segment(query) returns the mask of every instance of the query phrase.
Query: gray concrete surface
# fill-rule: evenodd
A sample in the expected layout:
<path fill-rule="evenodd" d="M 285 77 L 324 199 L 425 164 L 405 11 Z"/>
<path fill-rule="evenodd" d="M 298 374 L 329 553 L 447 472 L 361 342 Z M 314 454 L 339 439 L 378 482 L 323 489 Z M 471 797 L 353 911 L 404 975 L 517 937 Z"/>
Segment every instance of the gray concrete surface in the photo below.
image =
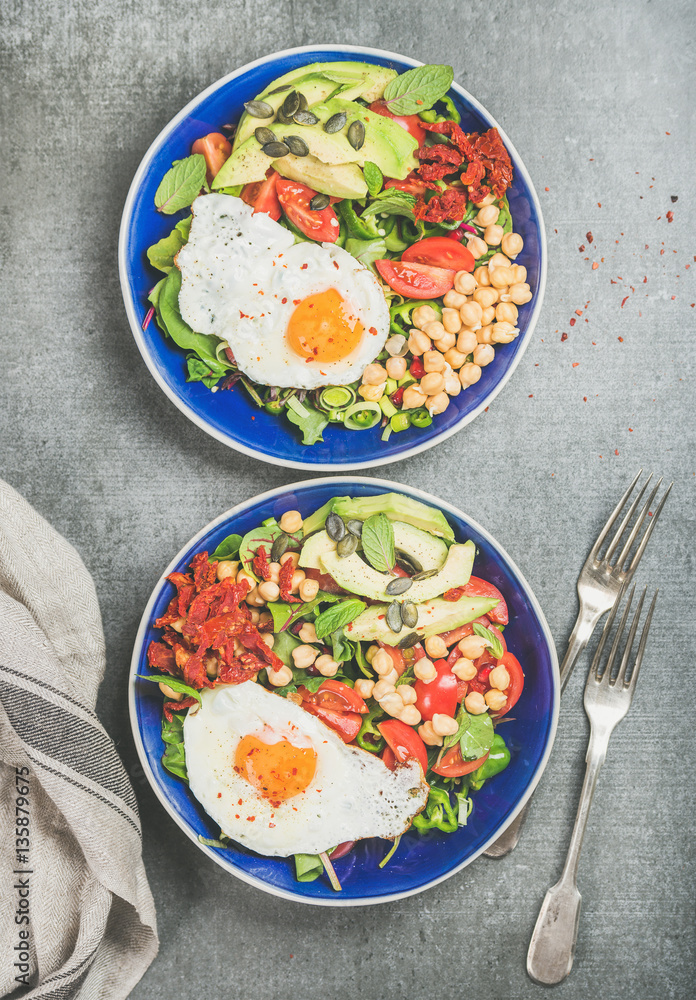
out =
<path fill-rule="evenodd" d="M 428 489 L 465 509 L 489 529 L 517 560 L 540 599 L 559 647 L 563 648 L 575 616 L 575 579 L 590 544 L 616 496 L 640 465 L 676 481 L 674 492 L 639 577 L 663 592 L 635 708 L 616 734 L 599 787 L 579 873 L 584 905 L 574 972 L 556 992 L 560 998 L 686 998 L 694 995 L 693 781 L 695 690 L 693 678 L 694 519 L 693 350 L 696 255 L 693 224 L 694 158 L 693 70 L 695 10 L 688 1 L 621 0 L 615 4 L 494 0 L 467 2 L 219 2 L 80 0 L 27 4 L 2 0 L 0 4 L 2 347 L 0 472 L 78 547 L 98 584 L 110 656 L 99 709 L 133 776 L 143 816 L 145 858 L 159 914 L 161 954 L 132 995 L 138 1000 L 212 997 L 309 1000 L 356 995 L 369 1000 L 443 997 L 512 998 L 541 996 L 523 968 L 527 945 L 543 893 L 560 871 L 581 779 L 587 727 L 581 702 L 584 669 L 578 670 L 565 696 L 556 746 L 519 849 L 502 862 L 483 859 L 431 892 L 377 908 L 326 911 L 282 902 L 221 874 L 172 824 L 141 777 L 131 739 L 125 699 L 129 658 L 141 611 L 163 566 L 191 535 L 220 512 L 246 497 L 301 476 L 236 455 L 189 424 L 156 387 L 134 345 L 123 310 L 116 266 L 117 229 L 130 179 L 154 135 L 192 96 L 228 71 L 274 49 L 320 41 L 381 45 L 429 62 L 452 62 L 457 78 L 499 119 L 514 141 L 538 186 L 549 234 L 550 282 L 536 337 L 508 387 L 485 415 L 434 451 L 389 468 L 391 478 Z"/>

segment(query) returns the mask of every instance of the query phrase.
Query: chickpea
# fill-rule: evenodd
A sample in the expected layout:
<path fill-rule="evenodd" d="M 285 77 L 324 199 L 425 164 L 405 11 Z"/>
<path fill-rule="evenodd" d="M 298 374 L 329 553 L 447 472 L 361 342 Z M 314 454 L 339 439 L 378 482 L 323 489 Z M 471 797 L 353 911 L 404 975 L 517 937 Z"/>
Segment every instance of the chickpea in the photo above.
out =
<path fill-rule="evenodd" d="M 476 363 L 468 362 L 459 370 L 459 378 L 463 388 L 465 388 L 476 383 L 480 380 L 482 373 L 480 366 Z"/>
<path fill-rule="evenodd" d="M 491 363 L 495 357 L 495 350 L 493 346 L 489 344 L 480 344 L 474 349 L 473 356 L 474 363 L 478 365 L 481 368 Z"/>
<path fill-rule="evenodd" d="M 273 621 L 273 617 L 271 613 L 267 611 L 262 612 L 258 613 L 258 625 L 259 629 L 266 627 L 271 626 Z"/>
<path fill-rule="evenodd" d="M 497 267 L 491 271 L 491 283 L 494 288 L 498 289 L 507 288 L 514 276 L 510 267 Z"/>
<path fill-rule="evenodd" d="M 491 324 L 490 326 L 483 327 L 477 331 L 477 338 L 478 344 L 490 344 L 493 342 L 494 328 Z"/>
<path fill-rule="evenodd" d="M 393 660 L 386 650 L 380 648 L 376 654 L 375 654 L 371 664 L 373 670 L 379 675 L 387 675 L 393 668 Z"/>
<path fill-rule="evenodd" d="M 426 745 L 435 746 L 442 746 L 443 742 L 443 738 L 435 734 L 431 722 L 429 720 L 419 727 L 418 732 L 421 738 Z"/>
<path fill-rule="evenodd" d="M 443 375 L 437 372 L 430 372 L 421 379 L 420 386 L 421 390 L 429 396 L 435 395 L 444 389 L 445 380 Z"/>
<path fill-rule="evenodd" d="M 286 552 L 281 556 L 279 561 L 281 566 L 285 564 L 288 561 L 292 561 L 294 567 L 297 567 L 299 560 L 299 553 L 295 552 Z"/>
<path fill-rule="evenodd" d="M 458 336 L 456 347 L 458 352 L 464 355 L 465 357 L 472 352 L 478 341 L 477 340 L 476 332 L 469 329 L 463 329 Z"/>
<path fill-rule="evenodd" d="M 458 333 L 462 325 L 459 311 L 455 308 L 443 308 L 442 324 L 446 332 L 454 334 Z"/>
<path fill-rule="evenodd" d="M 417 695 L 414 687 L 408 684 L 403 684 L 396 687 L 397 692 L 405 705 L 415 704 L 417 700 Z"/>
<path fill-rule="evenodd" d="M 498 711 L 503 708 L 507 701 L 507 696 L 500 691 L 491 689 L 485 694 L 484 699 L 487 707 L 493 711 Z"/>
<path fill-rule="evenodd" d="M 176 692 L 168 685 L 164 683 L 159 683 L 159 689 L 167 699 L 178 702 L 182 700 L 185 695 L 181 692 Z"/>
<path fill-rule="evenodd" d="M 302 641 L 304 643 L 314 643 L 318 641 L 314 624 L 310 622 L 305 622 L 297 635 Z"/>
<path fill-rule="evenodd" d="M 260 636 L 263 642 L 269 649 L 273 648 L 275 637 L 272 633 L 264 633 Z"/>
<path fill-rule="evenodd" d="M 442 372 L 446 367 L 446 363 L 443 354 L 438 351 L 433 350 L 424 352 L 422 360 L 426 372 Z"/>
<path fill-rule="evenodd" d="M 392 357 L 402 356 L 406 352 L 407 346 L 407 339 L 404 335 L 396 334 L 389 337 L 385 344 L 385 348 Z"/>
<path fill-rule="evenodd" d="M 456 372 L 451 372 L 445 379 L 445 386 L 444 391 L 450 396 L 457 396 L 460 394 L 462 387 Z"/>
<path fill-rule="evenodd" d="M 482 312 L 482 305 L 474 300 L 461 307 L 459 315 L 464 326 L 469 328 L 473 328 L 480 324 Z"/>
<path fill-rule="evenodd" d="M 456 334 L 447 332 L 440 339 L 434 342 L 434 348 L 443 354 L 455 345 L 456 341 Z"/>
<path fill-rule="evenodd" d="M 464 704 L 466 709 L 470 714 L 475 715 L 481 714 L 486 711 L 487 707 L 484 698 L 482 694 L 478 692 L 471 692 L 465 696 Z"/>
<path fill-rule="evenodd" d="M 319 585 L 318 581 L 310 579 L 305 579 L 300 585 L 298 591 L 300 597 L 303 602 L 310 602 L 316 597 L 319 589 Z"/>
<path fill-rule="evenodd" d="M 244 570 L 240 570 L 237 575 L 236 582 L 237 584 L 241 584 L 245 580 L 250 590 L 254 588 L 256 584 L 256 579 Z"/>
<path fill-rule="evenodd" d="M 386 694 L 379 700 L 379 704 L 386 713 L 393 717 L 400 717 L 404 709 L 403 702 L 395 690 Z"/>
<path fill-rule="evenodd" d="M 475 259 L 477 259 L 489 251 L 488 250 L 487 242 L 479 237 L 473 237 L 467 241 L 467 247 Z M 459 289 L 455 282 L 455 288 Z"/>
<path fill-rule="evenodd" d="M 493 204 L 491 204 L 480 209 L 475 218 L 476 224 L 481 228 L 485 230 L 486 228 L 494 225 L 497 221 L 500 214 L 498 207 Z"/>
<path fill-rule="evenodd" d="M 390 357 L 386 362 L 386 370 L 389 377 L 397 381 L 404 377 L 407 369 L 407 360 L 403 357 L 398 356 L 396 357 Z"/>
<path fill-rule="evenodd" d="M 269 580 L 260 584 L 257 589 L 259 597 L 263 599 L 264 602 L 274 602 L 278 600 L 280 595 L 280 588 L 277 584 Z"/>
<path fill-rule="evenodd" d="M 475 289 L 477 280 L 473 273 L 464 270 L 456 272 L 454 280 L 454 291 L 463 295 L 471 295 Z M 453 302 L 453 308 L 461 308 L 462 302 L 458 306 Z M 450 295 L 451 291 L 446 294 Z"/>
<path fill-rule="evenodd" d="M 363 373 L 362 379 L 363 385 L 379 385 L 387 380 L 387 370 L 381 365 L 376 363 L 372 363 L 367 365 Z"/>
<path fill-rule="evenodd" d="M 454 735 L 457 731 L 459 727 L 457 721 L 452 717 L 448 715 L 440 713 L 434 713 L 432 720 L 432 727 L 435 734 L 441 736 L 447 736 Z"/>
<path fill-rule="evenodd" d="M 425 335 L 421 330 L 411 329 L 408 341 L 408 350 L 415 356 L 422 355 L 425 351 L 430 350 L 431 344 L 430 338 Z"/>
<path fill-rule="evenodd" d="M 428 336 L 432 340 L 438 339 L 445 334 L 445 328 L 442 322 L 438 321 L 427 322 L 421 331 Z"/>
<path fill-rule="evenodd" d="M 453 369 L 459 369 L 466 360 L 466 355 L 454 347 L 444 353 L 445 360 L 451 367 Z"/>
<path fill-rule="evenodd" d="M 527 270 L 524 266 L 517 264 L 512 264 L 512 268 L 514 275 L 514 283 L 527 283 Z"/>
<path fill-rule="evenodd" d="M 295 570 L 292 576 L 291 581 L 290 589 L 291 593 L 297 593 L 301 584 L 305 581 L 306 575 L 303 570 Z"/>
<path fill-rule="evenodd" d="M 303 522 L 302 514 L 297 510 L 289 510 L 282 515 L 279 521 L 280 529 L 289 534 L 295 533 L 301 530 Z"/>
<path fill-rule="evenodd" d="M 361 397 L 367 401 L 371 401 L 378 402 L 384 394 L 386 383 L 386 381 L 378 385 L 363 384 L 358 388 L 358 392 Z"/>
<path fill-rule="evenodd" d="M 333 677 L 339 671 L 339 664 L 328 654 L 323 654 L 316 659 L 314 664 L 322 676 L 327 677 Z"/>
<path fill-rule="evenodd" d="M 423 407 L 427 399 L 427 395 L 421 391 L 417 384 L 406 387 L 402 399 L 402 409 L 415 409 Z"/>
<path fill-rule="evenodd" d="M 414 674 L 416 678 L 426 683 L 428 683 L 435 679 L 437 672 L 432 662 L 428 658 L 424 657 L 415 662 L 414 668 Z"/>
<path fill-rule="evenodd" d="M 425 404 L 426 408 L 432 417 L 433 416 L 442 413 L 447 409 L 450 403 L 450 397 L 444 390 L 432 396 L 429 396 Z"/>
<path fill-rule="evenodd" d="M 186 618 L 180 617 L 171 625 L 172 629 L 182 634 L 184 624 L 186 623 Z"/>
<path fill-rule="evenodd" d="M 249 619 L 252 624 L 258 625 L 260 621 L 260 612 L 255 609 L 251 609 L 249 615 Z M 241 645 L 237 639 L 235 639 L 235 656 L 244 651 L 243 647 Z"/>
<path fill-rule="evenodd" d="M 281 566 L 279 562 L 273 562 L 269 564 L 269 571 L 270 573 L 269 580 L 277 584 L 279 581 L 279 577 Z"/>
<path fill-rule="evenodd" d="M 453 288 L 446 293 L 443 299 L 445 309 L 443 309 L 443 325 L 445 320 L 444 314 L 447 309 L 459 310 L 461 307 L 467 300 L 466 294 L 463 294 Z M 468 272 L 459 272 L 459 274 L 468 274 Z"/>
<path fill-rule="evenodd" d="M 375 686 L 375 682 L 366 678 L 359 678 L 354 685 L 354 690 L 361 698 L 366 699 L 372 696 Z"/>
<path fill-rule="evenodd" d="M 264 606 L 265 602 L 259 593 L 258 588 L 254 587 L 245 597 L 245 602 L 252 607 L 259 607 Z"/>
<path fill-rule="evenodd" d="M 494 225 L 489 225 L 484 231 L 483 238 L 489 247 L 495 246 L 499 246 L 502 240 L 504 233 L 503 227 L 496 224 Z"/>
<path fill-rule="evenodd" d="M 482 313 L 481 326 L 488 326 L 495 321 L 495 307 L 489 306 L 483 309 Z"/>
<path fill-rule="evenodd" d="M 217 656 L 207 656 L 204 660 L 206 674 L 210 679 L 214 679 L 218 676 L 219 662 Z"/>
<path fill-rule="evenodd" d="M 190 658 L 192 654 L 187 650 L 181 647 L 176 650 L 175 655 L 175 662 L 177 666 L 181 669 L 183 669 Z"/>
<path fill-rule="evenodd" d="M 435 635 L 426 639 L 425 644 L 425 650 L 429 657 L 435 659 L 439 659 L 447 656 L 448 652 L 448 648 L 441 636 Z"/>
<path fill-rule="evenodd" d="M 302 707 L 303 701 L 302 696 L 297 692 L 291 692 L 286 695 L 286 700 Z"/>
<path fill-rule="evenodd" d="M 414 704 L 408 704 L 403 708 L 399 717 L 401 721 L 410 726 L 417 726 L 421 721 L 422 717 L 420 712 Z"/>
<path fill-rule="evenodd" d="M 511 343 L 519 334 L 519 330 L 511 323 L 500 321 L 495 324 L 493 328 L 494 332 L 493 339 L 494 343 L 504 344 Z"/>
<path fill-rule="evenodd" d="M 296 668 L 301 669 L 305 669 L 313 664 L 317 658 L 318 652 L 313 646 L 304 644 L 296 647 L 292 650 L 292 657 Z"/>
<path fill-rule="evenodd" d="M 423 329 L 424 324 L 437 320 L 438 318 L 437 314 L 431 306 L 424 305 L 415 308 L 411 316 L 411 320 L 414 326 L 420 329 Z"/>
<path fill-rule="evenodd" d="M 395 688 L 393 684 L 382 679 L 374 685 L 372 696 L 379 702 L 388 694 L 395 692 Z"/>
<path fill-rule="evenodd" d="M 492 204 L 495 202 L 495 197 L 491 192 L 480 202 L 474 203 L 476 208 L 482 208 Z"/>
<path fill-rule="evenodd" d="M 381 680 L 383 680 L 387 683 L 395 687 L 398 680 L 399 679 L 399 675 L 395 668 L 393 668 L 386 674 L 381 676 Z"/>
<path fill-rule="evenodd" d="M 219 582 L 227 578 L 235 577 L 240 563 L 237 561 L 224 560 L 217 563 L 216 575 Z"/>
<path fill-rule="evenodd" d="M 367 650 L 365 654 L 365 658 L 368 663 L 371 664 L 376 654 L 380 651 L 380 647 L 376 644 L 372 644 Z"/>
<path fill-rule="evenodd" d="M 505 322 L 515 326 L 518 318 L 518 309 L 512 302 L 500 302 L 495 308 L 495 318 L 500 322 Z"/>
<path fill-rule="evenodd" d="M 270 668 L 267 672 L 269 683 L 273 686 L 278 687 L 282 687 L 290 683 L 293 678 L 292 670 L 287 666 L 283 665 L 279 670 L 274 671 Z"/>
<path fill-rule="evenodd" d="M 524 244 L 522 237 L 518 233 L 510 232 L 512 233 L 505 234 L 502 240 L 502 249 L 509 257 L 514 258 L 522 251 Z"/>
<path fill-rule="evenodd" d="M 473 661 L 482 655 L 487 646 L 486 640 L 483 638 L 474 634 L 462 638 L 458 644 L 458 648 L 463 657 Z"/>
<path fill-rule="evenodd" d="M 488 677 L 490 686 L 501 691 L 506 691 L 510 684 L 511 680 L 510 676 L 506 668 L 502 665 L 495 666 Z"/>
<path fill-rule="evenodd" d="M 495 267 L 505 266 L 510 266 L 511 262 L 503 253 L 497 252 L 488 260 L 488 267 L 491 272 Z"/>
<path fill-rule="evenodd" d="M 512 283 L 509 288 L 510 300 L 517 305 L 522 305 L 530 301 L 532 297 L 531 289 L 527 283 Z"/>
<path fill-rule="evenodd" d="M 477 669 L 472 660 L 466 657 L 462 657 L 457 660 L 452 668 L 452 672 L 461 680 L 466 681 L 472 680 L 477 675 Z"/>
<path fill-rule="evenodd" d="M 474 294 L 474 302 L 480 306 L 481 310 L 494 304 L 498 298 L 498 291 L 491 287 L 483 287 L 476 290 Z"/>

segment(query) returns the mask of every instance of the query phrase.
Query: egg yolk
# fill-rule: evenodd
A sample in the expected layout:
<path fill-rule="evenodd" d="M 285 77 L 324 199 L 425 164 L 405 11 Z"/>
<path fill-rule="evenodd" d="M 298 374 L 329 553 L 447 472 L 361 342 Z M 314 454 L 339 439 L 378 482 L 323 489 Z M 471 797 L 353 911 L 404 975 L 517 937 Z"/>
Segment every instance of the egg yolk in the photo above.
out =
<path fill-rule="evenodd" d="M 273 803 L 279 803 L 298 794 L 308 787 L 316 770 L 317 756 L 313 747 L 298 747 L 284 739 L 271 744 L 262 742 L 257 736 L 247 735 L 240 740 L 235 755 L 235 771 L 257 789 L 263 797 L 268 799 Z"/>
<path fill-rule="evenodd" d="M 292 350 L 307 361 L 314 361 L 326 363 L 339 361 L 349 356 L 359 344 L 363 333 L 363 326 L 353 314 L 340 293 L 335 288 L 306 297 L 299 303 L 290 318 L 286 333 L 287 342 Z"/>

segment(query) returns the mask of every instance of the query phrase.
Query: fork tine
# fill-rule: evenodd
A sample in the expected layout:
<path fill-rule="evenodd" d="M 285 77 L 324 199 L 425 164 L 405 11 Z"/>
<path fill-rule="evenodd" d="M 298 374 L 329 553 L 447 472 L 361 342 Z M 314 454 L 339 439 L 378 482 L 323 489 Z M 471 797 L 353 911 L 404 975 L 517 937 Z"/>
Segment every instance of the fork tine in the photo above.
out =
<path fill-rule="evenodd" d="M 610 612 L 604 627 L 588 673 L 588 684 L 591 677 L 593 677 L 598 681 L 601 679 L 600 670 L 601 657 L 611 631 L 621 599 L 622 594 L 620 592 Z"/>
<path fill-rule="evenodd" d="M 629 614 L 635 591 L 635 586 L 634 584 L 629 595 L 618 627 L 616 631 L 614 639 L 608 659 L 601 677 L 601 684 L 605 687 L 609 686 L 617 653 Z"/>
<path fill-rule="evenodd" d="M 588 562 L 594 559 L 599 548 L 619 515 L 644 470 L 641 468 L 617 505 L 605 525 L 593 546 L 588 557 Z"/>
<path fill-rule="evenodd" d="M 627 688 L 633 692 L 635 686 L 642 661 L 655 606 L 659 591 L 659 587 L 655 592 L 644 624 L 635 663 L 628 684 L 624 683 Z"/>
<path fill-rule="evenodd" d="M 615 565 L 621 569 L 646 518 L 659 489 L 662 483 L 662 478 L 661 476 L 647 500 L 631 531 L 627 540 L 622 549 L 620 554 L 616 560 Z"/>
<path fill-rule="evenodd" d="M 627 571 L 627 580 L 630 580 L 640 560 L 649 540 L 653 530 L 673 485 L 674 482 L 670 483 L 653 516 L 642 540 L 633 558 Z"/>
<path fill-rule="evenodd" d="M 632 650 L 647 590 L 645 586 L 641 595 L 631 624 L 624 651 L 616 679 L 616 685 L 625 684 L 626 672 L 628 663 Z"/>
<path fill-rule="evenodd" d="M 604 561 L 609 565 L 612 556 L 619 544 L 623 534 L 630 522 L 652 478 L 652 473 L 651 473 L 635 498 L 615 534 L 604 556 Z"/>

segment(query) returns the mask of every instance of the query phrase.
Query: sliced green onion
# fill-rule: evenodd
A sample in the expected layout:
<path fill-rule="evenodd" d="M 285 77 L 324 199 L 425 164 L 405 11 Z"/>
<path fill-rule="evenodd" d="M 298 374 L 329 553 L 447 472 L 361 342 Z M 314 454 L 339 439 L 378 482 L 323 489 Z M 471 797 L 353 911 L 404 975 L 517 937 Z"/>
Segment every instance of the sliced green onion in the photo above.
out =
<path fill-rule="evenodd" d="M 389 396 L 385 393 L 380 400 L 379 404 L 383 414 L 388 418 L 393 417 L 398 411 L 389 398 Z"/>
<path fill-rule="evenodd" d="M 394 432 L 400 432 L 409 428 L 411 424 L 411 419 L 408 412 L 398 411 L 391 417 L 390 423 L 391 427 Z"/>
<path fill-rule="evenodd" d="M 398 386 L 397 380 L 391 378 L 387 378 L 385 385 L 385 394 L 390 395 L 395 392 Z"/>
<path fill-rule="evenodd" d="M 309 412 L 299 400 L 293 395 L 287 396 L 286 405 L 291 409 L 300 417 L 305 419 L 309 417 Z"/>
<path fill-rule="evenodd" d="M 392 433 L 392 429 L 389 422 L 385 427 L 381 436 L 381 440 L 384 442 L 388 441 Z"/>
<path fill-rule="evenodd" d="M 378 403 L 370 401 L 360 401 L 355 403 L 346 410 L 344 416 L 344 424 L 346 428 L 353 430 L 360 430 L 369 429 L 376 425 L 381 419 L 382 415 L 382 411 Z"/>
<path fill-rule="evenodd" d="M 334 411 L 345 409 L 355 401 L 357 397 L 355 390 L 349 386 L 331 386 L 324 389 L 320 395 L 319 402 L 323 408 Z"/>
<path fill-rule="evenodd" d="M 262 527 L 274 526 L 278 523 L 276 519 L 274 517 L 270 517 L 262 522 Z"/>

